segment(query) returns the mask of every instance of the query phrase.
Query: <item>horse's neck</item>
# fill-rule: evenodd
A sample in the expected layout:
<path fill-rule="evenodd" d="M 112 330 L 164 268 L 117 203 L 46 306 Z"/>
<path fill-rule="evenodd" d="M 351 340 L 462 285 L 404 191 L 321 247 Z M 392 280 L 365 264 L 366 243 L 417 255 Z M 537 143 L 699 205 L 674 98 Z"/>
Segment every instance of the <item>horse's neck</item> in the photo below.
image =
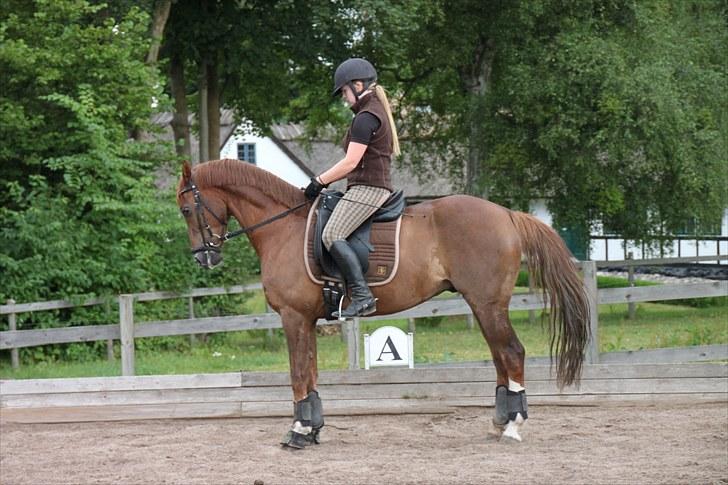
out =
<path fill-rule="evenodd" d="M 249 227 L 262 222 L 289 209 L 286 205 L 269 195 L 263 188 L 256 186 L 247 186 L 249 187 L 233 188 L 228 190 L 228 205 L 234 217 L 242 227 Z M 256 229 L 248 235 L 257 253 L 261 256 L 268 250 L 290 240 L 291 234 L 282 234 L 283 231 L 289 232 L 291 227 L 297 227 L 298 224 L 290 224 L 272 223 Z M 305 222 L 305 211 L 302 209 L 286 216 L 292 220 L 296 220 L 303 226 Z"/>

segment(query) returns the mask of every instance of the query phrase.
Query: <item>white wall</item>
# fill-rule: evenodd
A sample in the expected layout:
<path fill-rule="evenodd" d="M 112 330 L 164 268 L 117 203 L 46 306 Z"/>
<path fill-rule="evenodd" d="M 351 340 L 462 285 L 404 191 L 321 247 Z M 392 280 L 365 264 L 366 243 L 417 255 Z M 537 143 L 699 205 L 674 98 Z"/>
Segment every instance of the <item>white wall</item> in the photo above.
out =
<path fill-rule="evenodd" d="M 301 168 L 299 168 L 269 137 L 262 137 L 250 134 L 241 135 L 239 134 L 233 134 L 221 150 L 221 158 L 226 158 L 237 159 L 237 149 L 238 143 L 254 143 L 256 154 L 256 165 L 260 168 L 264 169 L 276 175 L 291 184 L 298 187 L 305 187 L 309 182 L 309 178 Z"/>
<path fill-rule="evenodd" d="M 623 239 L 610 239 L 607 243 L 603 240 L 596 239 L 591 241 L 590 250 L 590 258 L 594 260 L 621 260 L 625 258 L 625 253 L 632 252 L 635 259 L 661 258 L 659 247 L 651 250 L 647 247 L 643 252 L 642 247 L 628 241 L 626 251 L 625 251 Z M 718 241 L 708 238 L 704 239 L 676 240 L 666 243 L 663 249 L 664 257 L 681 257 L 723 255 L 728 254 L 728 241 Z M 723 214 L 721 229 L 721 236 L 728 236 L 728 207 Z M 720 264 L 728 264 L 728 261 L 721 261 Z"/>
<path fill-rule="evenodd" d="M 602 239 L 593 239 L 590 244 L 589 253 L 590 259 L 598 261 L 609 260 L 625 260 L 625 254 L 632 252 L 635 259 L 641 259 L 660 258 L 659 248 L 652 250 L 646 247 L 644 253 L 642 247 L 628 241 L 625 252 L 624 239 L 610 239 L 606 241 Z M 728 254 L 728 241 L 718 241 L 707 239 L 698 241 L 694 240 L 673 241 L 664 245 L 664 257 L 686 257 L 697 256 L 724 255 Z M 551 226 L 553 222 L 552 216 L 548 210 L 544 199 L 535 199 L 530 204 L 529 212 L 543 222 Z M 724 213 L 722 221 L 721 236 L 728 236 L 728 207 Z M 598 226 L 591 236 L 601 235 L 601 231 Z M 728 264 L 726 260 L 720 264 Z"/>
<path fill-rule="evenodd" d="M 552 216 L 548 210 L 544 199 L 537 199 L 530 202 L 529 212 L 541 221 L 552 227 L 553 220 Z"/>

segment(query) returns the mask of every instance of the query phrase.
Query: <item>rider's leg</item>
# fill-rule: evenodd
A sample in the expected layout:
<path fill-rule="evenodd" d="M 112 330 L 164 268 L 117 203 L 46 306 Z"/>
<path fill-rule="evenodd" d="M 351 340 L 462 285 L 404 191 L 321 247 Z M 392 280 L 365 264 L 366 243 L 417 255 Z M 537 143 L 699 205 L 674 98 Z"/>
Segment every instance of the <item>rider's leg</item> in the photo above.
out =
<path fill-rule="evenodd" d="M 391 193 L 387 189 L 369 186 L 358 185 L 350 188 L 335 208 L 323 232 L 322 238 L 324 245 L 331 254 L 346 280 L 348 285 L 352 292 L 352 304 L 341 316 L 345 318 L 371 313 L 375 311 L 373 298 L 362 273 L 362 269 L 358 259 L 346 241 L 349 236 L 380 207 L 385 203 Z"/>
<path fill-rule="evenodd" d="M 376 311 L 376 301 L 369 288 L 366 282 L 358 256 L 345 240 L 338 240 L 333 242 L 329 251 L 344 277 L 351 292 L 351 302 L 348 307 L 340 312 L 334 312 L 333 316 L 340 318 L 350 318 L 358 316 L 366 316 Z"/>

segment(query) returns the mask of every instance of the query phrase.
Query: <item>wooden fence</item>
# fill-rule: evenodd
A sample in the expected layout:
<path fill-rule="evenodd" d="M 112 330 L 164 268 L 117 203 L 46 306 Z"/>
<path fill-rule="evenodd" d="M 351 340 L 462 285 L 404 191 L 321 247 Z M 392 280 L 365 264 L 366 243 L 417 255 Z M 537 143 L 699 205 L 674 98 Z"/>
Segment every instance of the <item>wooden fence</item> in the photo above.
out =
<path fill-rule="evenodd" d="M 42 423 L 139 419 L 265 417 L 279 416 L 290 417 L 292 410 L 288 372 L 233 372 L 217 374 L 0 381 L 0 423 Z M 458 408 L 492 406 L 497 375 L 491 363 L 470 364 L 466 367 L 417 367 L 413 369 L 387 369 L 320 372 L 318 389 L 322 397 L 326 416 L 385 414 L 448 413 Z M 585 364 L 580 387 L 558 389 L 548 365 L 540 365 L 529 360 L 527 364 L 529 405 L 597 405 L 609 401 L 646 403 L 684 402 L 693 406 L 701 402 L 728 402 L 728 365 L 716 363 L 627 365 Z"/>
<path fill-rule="evenodd" d="M 79 303 L 60 301 L 21 304 L 11 303 L 0 306 L 0 314 L 9 315 L 10 331 L 0 332 L 0 348 L 17 352 L 18 348 L 49 344 L 103 340 L 121 340 L 122 376 L 134 375 L 134 342 L 136 338 L 276 328 L 282 327 L 279 315 L 271 313 L 144 322 L 136 322 L 134 316 L 134 303 L 175 298 L 191 298 L 214 295 L 240 293 L 262 288 L 258 284 L 225 288 L 199 289 L 184 293 L 158 292 L 120 295 L 118 299 L 119 311 L 119 323 L 47 329 L 17 330 L 15 324 L 17 313 L 104 304 L 106 300 L 92 299 Z M 653 351 L 602 354 L 598 353 L 598 304 L 628 303 L 722 296 L 728 295 L 728 282 L 724 281 L 696 284 L 682 284 L 597 290 L 595 261 L 580 262 L 591 305 L 590 325 L 592 336 L 587 352 L 587 363 L 594 364 L 604 361 L 614 362 L 623 358 L 633 362 L 642 357 L 648 362 L 669 362 L 678 361 L 728 359 L 728 348 L 723 345 Z M 435 316 L 471 315 L 470 309 L 461 297 L 443 300 L 432 300 L 400 313 L 366 318 L 372 320 L 410 319 Z M 349 354 L 349 369 L 358 369 L 360 360 L 359 318 L 344 324 Z M 545 298 L 540 293 L 514 294 L 510 304 L 510 310 L 537 310 L 543 308 Z M 319 325 L 338 323 L 320 320 Z M 12 362 L 17 365 L 17 355 Z"/>

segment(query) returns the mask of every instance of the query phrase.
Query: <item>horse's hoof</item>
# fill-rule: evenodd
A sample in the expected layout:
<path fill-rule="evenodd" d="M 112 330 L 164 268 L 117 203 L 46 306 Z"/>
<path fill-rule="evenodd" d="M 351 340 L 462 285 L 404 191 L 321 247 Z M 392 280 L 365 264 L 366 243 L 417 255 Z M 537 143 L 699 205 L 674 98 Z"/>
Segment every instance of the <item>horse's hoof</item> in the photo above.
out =
<path fill-rule="evenodd" d="M 492 423 L 491 428 L 487 431 L 486 436 L 486 441 L 491 442 L 495 441 L 499 441 L 503 433 L 504 429 L 504 425 L 497 425 L 496 423 Z"/>
<path fill-rule="evenodd" d="M 500 440 L 505 443 L 518 443 L 522 442 L 522 438 L 518 430 L 514 427 L 507 427 L 503 432 Z"/>
<path fill-rule="evenodd" d="M 519 444 L 522 443 L 522 439 L 519 435 L 519 437 L 516 437 L 506 436 L 505 435 L 500 438 L 499 442 L 508 445 L 514 445 L 514 446 Z"/>
<path fill-rule="evenodd" d="M 285 435 L 284 439 L 280 443 L 283 447 L 295 449 L 302 449 L 310 445 L 320 443 L 319 438 L 320 430 L 314 430 L 308 434 L 302 434 L 291 430 Z"/>

